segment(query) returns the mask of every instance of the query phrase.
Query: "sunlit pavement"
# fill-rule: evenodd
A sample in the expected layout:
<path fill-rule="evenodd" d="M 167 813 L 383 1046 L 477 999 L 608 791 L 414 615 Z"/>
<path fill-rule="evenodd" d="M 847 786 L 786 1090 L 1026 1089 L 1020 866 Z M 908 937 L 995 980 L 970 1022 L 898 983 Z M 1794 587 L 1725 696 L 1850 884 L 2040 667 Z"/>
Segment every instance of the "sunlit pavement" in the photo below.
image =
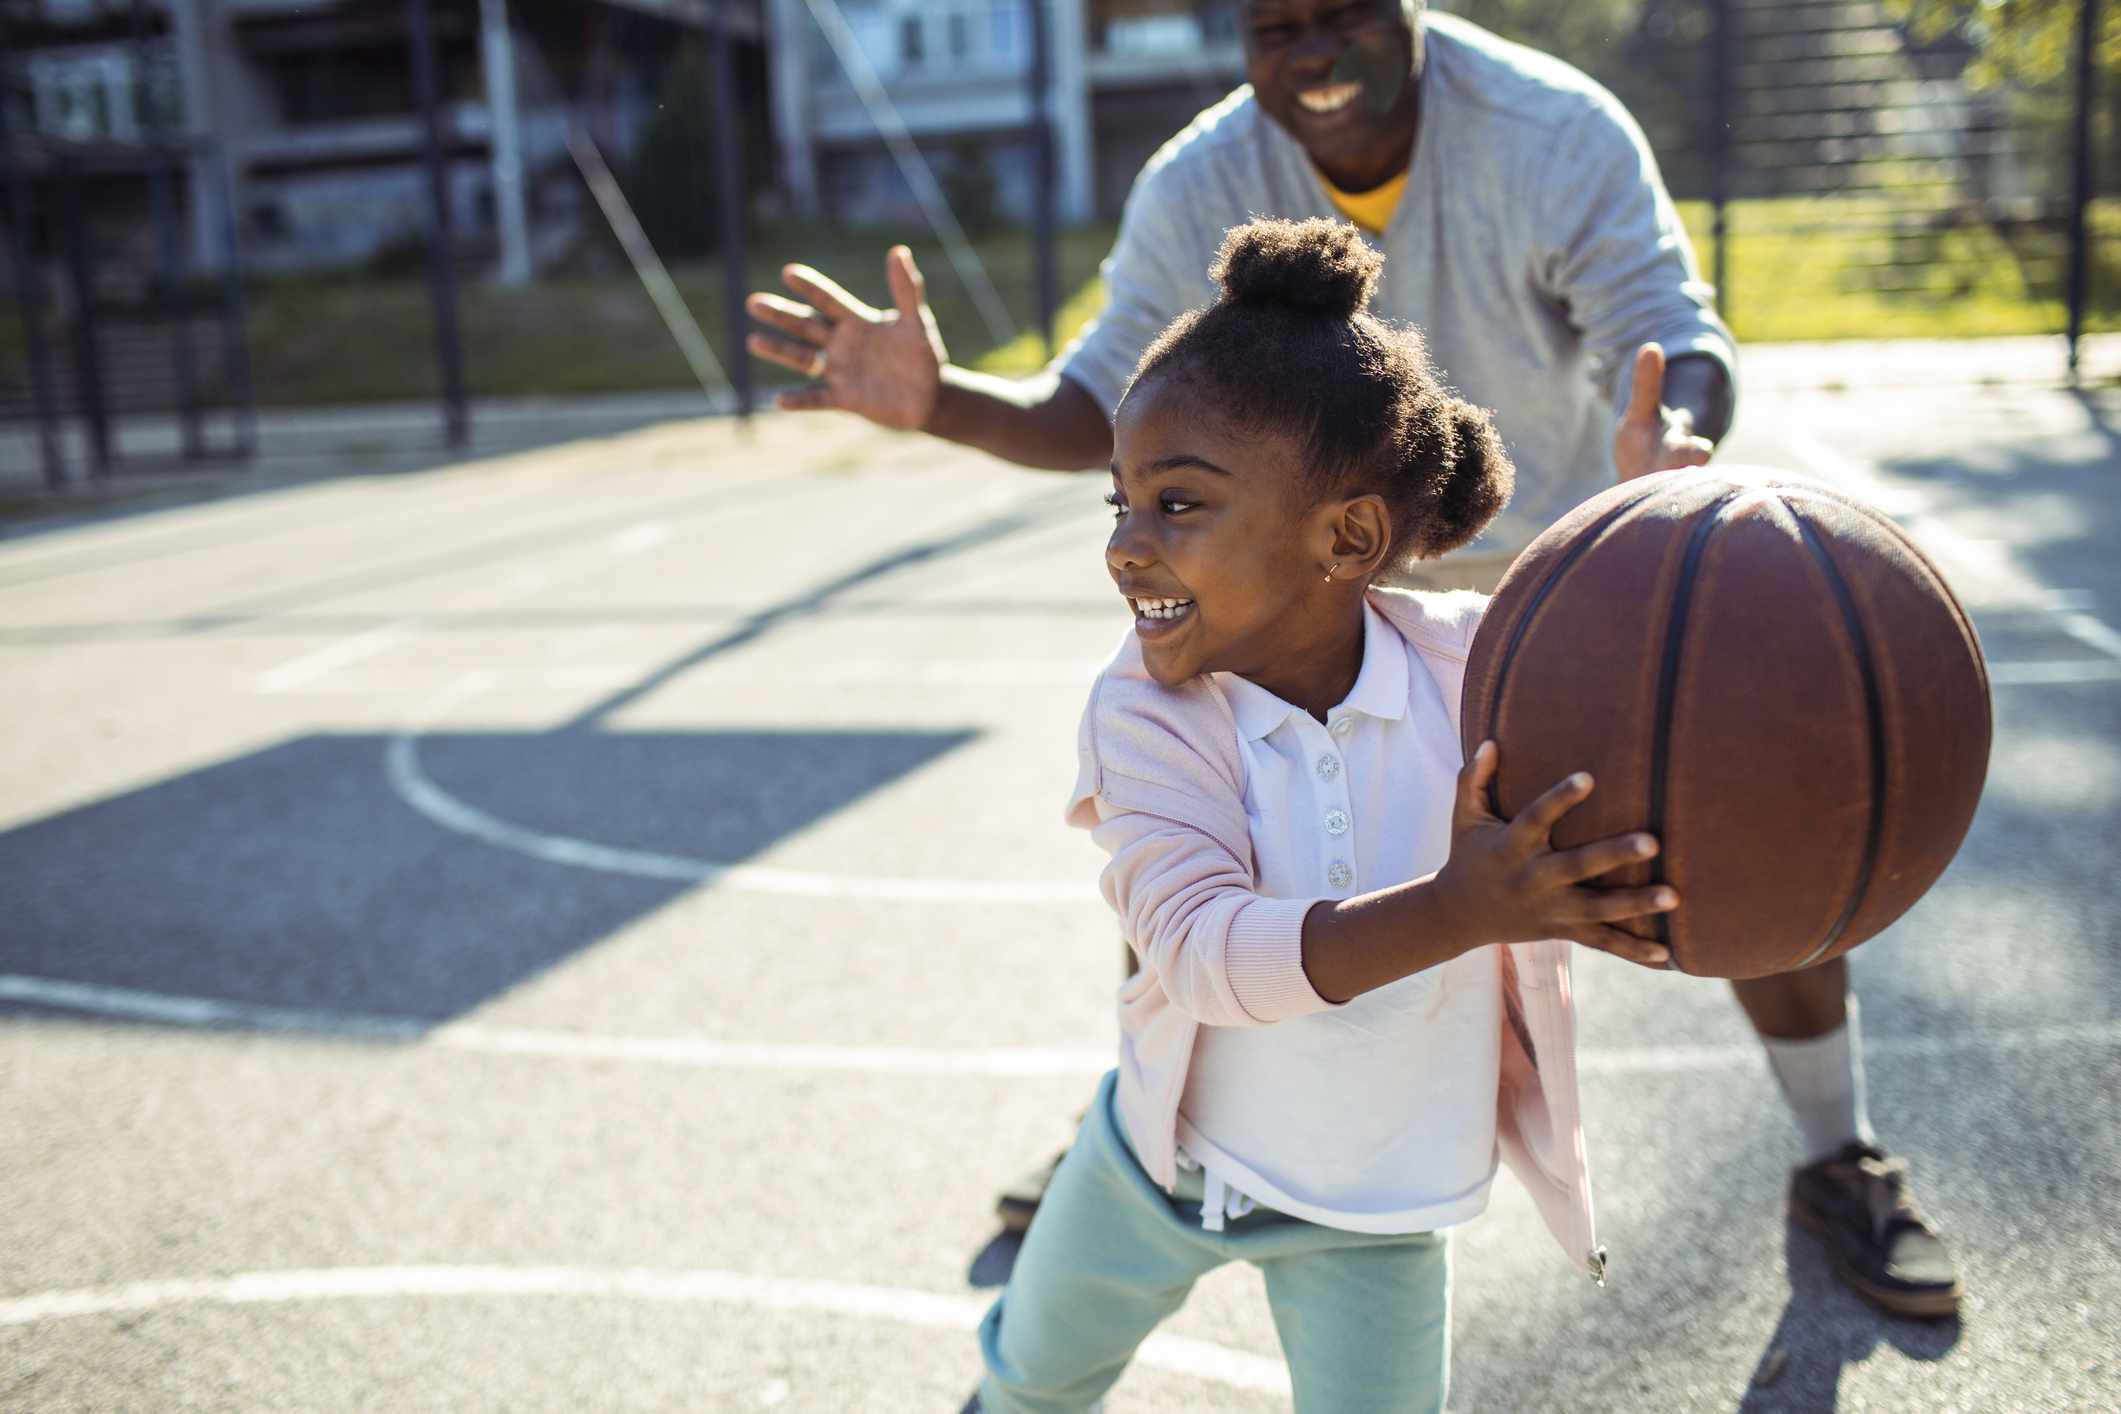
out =
<path fill-rule="evenodd" d="M 0 545 L 0 668 L 10 689 L 0 813 L 0 1408 L 956 1410 L 978 1371 L 970 1331 L 1007 1252 L 991 1247 L 993 1191 L 1063 1139 L 1110 1052 L 1117 948 L 1088 842 L 1059 825 L 1083 684 L 1125 626 L 1100 560 L 1102 478 L 1044 477 L 843 421 L 767 418 L 748 436 L 723 423 L 671 425 L 405 477 L 337 479 L 17 538 Z M 1974 612 L 1995 671 L 1998 737 L 1984 809 L 1953 872 L 1903 923 L 1856 954 L 1875 1116 L 1967 1266 L 1964 1318 L 1941 1326 L 1888 1321 L 1840 1290 L 1780 1206 L 1795 1134 L 1725 988 L 1586 961 L 1581 970 L 1588 1124 L 1613 1281 L 1600 1291 L 1564 1264 L 1510 1180 L 1458 1243 L 1454 1407 L 1469 1410 L 2073 1410 L 2114 1407 L 2121 1345 L 2121 1010 L 2112 882 L 2121 861 L 2121 395 L 1938 375 L 1869 393 L 1763 377 L 1724 456 L 1824 475 L 1879 499 L 1937 558 Z M 1108 1401 L 1124 1411 L 1286 1408 L 1274 1334 L 1255 1274 L 1209 1278 Z"/>

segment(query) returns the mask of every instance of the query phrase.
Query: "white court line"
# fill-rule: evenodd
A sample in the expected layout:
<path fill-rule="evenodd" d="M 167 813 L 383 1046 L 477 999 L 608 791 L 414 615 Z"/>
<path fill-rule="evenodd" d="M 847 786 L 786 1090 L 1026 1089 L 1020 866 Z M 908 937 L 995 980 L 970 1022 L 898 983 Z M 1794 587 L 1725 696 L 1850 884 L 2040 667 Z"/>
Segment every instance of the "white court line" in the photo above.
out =
<path fill-rule="evenodd" d="M 340 669 L 379 655 L 410 636 L 420 626 L 417 619 L 405 619 L 337 640 L 313 651 L 300 655 L 258 675 L 255 690 L 268 695 L 283 694 L 306 687 L 325 678 Z"/>
<path fill-rule="evenodd" d="M 491 688 L 487 674 L 466 674 L 438 695 L 412 725 L 392 735 L 385 750 L 385 769 L 392 791 L 417 812 L 442 828 L 549 863 L 633 877 L 676 881 L 783 896 L 916 902 L 1078 903 L 1099 898 L 1098 888 L 1086 880 L 995 880 L 853 875 L 722 863 L 693 857 L 611 847 L 583 839 L 532 830 L 494 817 L 450 795 L 425 775 L 419 760 L 418 739 L 427 726 L 470 697 Z"/>
<path fill-rule="evenodd" d="M 162 1280 L 50 1291 L 0 1301 L 0 1327 L 201 1304 L 253 1305 L 325 1300 L 457 1297 L 564 1297 L 726 1305 L 765 1310 L 812 1312 L 960 1332 L 976 1330 L 992 1299 L 840 1282 L 799 1280 L 721 1271 L 559 1266 L 425 1265 L 310 1269 L 242 1273 L 224 1277 Z M 1136 1358 L 1148 1365 L 1235 1388 L 1287 1396 L 1291 1387 L 1282 1361 L 1199 1340 L 1156 1334 L 1142 1344 Z"/>
<path fill-rule="evenodd" d="M 1094 1077 L 1113 1067 L 1116 1055 L 1109 1049 L 1048 1047 L 931 1048 L 855 1045 L 724 1042 L 684 1036 L 635 1037 L 454 1022 L 436 1026 L 416 1018 L 366 1016 L 263 1006 L 0 973 L 0 999 L 108 1018 L 196 1028 L 231 1028 L 399 1044 L 435 1050 L 555 1059 L 650 1064 L 695 1069 L 729 1069 L 1021 1078 Z M 1867 1036 L 1865 1055 L 1882 1059 L 2009 1053 L 2121 1044 L 2121 1020 L 1965 1032 L 1941 1036 Z M 1764 1063 L 1758 1044 L 1660 1046 L 1579 1051 L 1576 1066 L 1583 1075 L 1667 1074 L 1754 1068 Z"/>

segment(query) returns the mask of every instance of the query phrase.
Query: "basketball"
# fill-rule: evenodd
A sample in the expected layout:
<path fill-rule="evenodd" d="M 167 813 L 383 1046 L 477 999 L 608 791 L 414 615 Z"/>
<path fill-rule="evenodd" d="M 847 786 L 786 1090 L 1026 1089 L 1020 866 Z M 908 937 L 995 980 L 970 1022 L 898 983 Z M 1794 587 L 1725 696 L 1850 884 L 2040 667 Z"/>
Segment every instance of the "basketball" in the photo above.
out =
<path fill-rule="evenodd" d="M 1675 968 L 1697 975 L 1738 979 L 1800 969 L 1842 954 L 1897 920 L 1941 875 L 1967 833 L 1983 787 L 1992 736 L 1988 677 L 1974 628 L 1937 571 L 1886 516 L 1827 484 L 1760 468 L 1671 471 L 1618 485 L 1580 505 L 1531 543 L 1503 578 L 1470 652 L 1460 719 L 1466 753 L 1488 738 L 1501 748 L 1493 808 L 1510 818 L 1571 771 L 1591 771 L 1596 789 L 1553 832 L 1557 850 L 1644 828 L 1660 837 L 1660 856 L 1596 881 L 1614 886 L 1670 883 L 1682 900 L 1675 912 L 1622 925 L 1669 945 Z"/>

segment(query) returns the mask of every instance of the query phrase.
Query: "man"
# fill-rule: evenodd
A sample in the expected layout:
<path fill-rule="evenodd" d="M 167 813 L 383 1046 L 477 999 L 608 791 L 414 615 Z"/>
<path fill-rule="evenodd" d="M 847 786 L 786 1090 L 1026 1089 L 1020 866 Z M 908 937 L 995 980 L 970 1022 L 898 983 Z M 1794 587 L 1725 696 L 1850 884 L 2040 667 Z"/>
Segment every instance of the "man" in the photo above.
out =
<path fill-rule="evenodd" d="M 1573 69 L 1451 18 L 1424 16 L 1420 0 L 1248 0 L 1239 7 L 1248 84 L 1202 114 L 1150 161 L 1137 180 L 1104 272 L 1107 308 L 1042 375 L 1013 381 L 950 366 L 909 251 L 896 247 L 886 260 L 895 309 L 874 310 L 810 267 L 787 266 L 783 278 L 807 303 L 754 294 L 747 308 L 775 332 L 752 335 L 752 352 L 817 380 L 778 399 L 782 408 L 848 410 L 890 428 L 923 430 L 1036 468 L 1104 468 L 1112 452 L 1110 415 L 1142 350 L 1170 319 L 1215 297 L 1206 269 L 1227 228 L 1255 216 L 1338 216 L 1360 225 L 1388 256 L 1375 312 L 1422 327 L 1437 365 L 1465 398 L 1491 408 L 1518 469 L 1516 500 L 1484 538 L 1419 577 L 1420 587 L 1490 589 L 1519 548 L 1571 506 L 1620 478 L 1704 463 L 1730 426 L 1736 357 L 1640 131 L 1612 97 Z M 1843 959 L 1802 972 L 1732 983 L 1803 1133 L 1808 1159 L 1790 1178 L 1791 1215 L 1823 1236 L 1841 1277 L 1885 1310 L 1934 1317 L 1955 1311 L 1961 1284 L 1942 1240 L 1908 1193 L 1905 1165 L 1878 1148 L 1866 1114 L 1857 1013 Z M 1004 1221 L 1027 1223 L 1040 1195 L 1037 1179 L 1002 1198 Z"/>

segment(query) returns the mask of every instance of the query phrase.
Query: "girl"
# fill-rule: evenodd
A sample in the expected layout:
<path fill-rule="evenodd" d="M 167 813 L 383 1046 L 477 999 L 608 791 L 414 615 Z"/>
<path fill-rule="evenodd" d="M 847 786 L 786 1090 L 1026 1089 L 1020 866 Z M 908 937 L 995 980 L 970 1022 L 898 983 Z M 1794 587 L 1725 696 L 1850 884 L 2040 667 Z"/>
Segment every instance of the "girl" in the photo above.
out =
<path fill-rule="evenodd" d="M 1387 570 L 1467 543 L 1508 499 L 1512 470 L 1486 415 L 1442 388 L 1414 330 L 1385 325 L 1365 309 L 1382 261 L 1348 224 L 1258 221 L 1229 232 L 1211 272 L 1224 289 L 1215 306 L 1177 319 L 1145 353 L 1115 416 L 1110 573 L 1135 612 L 1134 629 L 1094 686 L 1078 738 L 1080 773 L 1067 815 L 1111 855 L 1101 886 L 1141 967 L 1119 993 L 1120 1053 L 1028 1232 L 1009 1284 L 980 1327 L 987 1373 L 974 1407 L 993 1413 L 1089 1409 L 1203 1272 L 1235 1258 L 1260 1266 L 1300 1411 L 1442 1409 L 1447 1385 L 1449 1275 L 1443 1230 L 1483 1210 L 1499 1154 L 1522 1177 L 1567 1254 L 1601 1277 L 1576 1098 L 1567 939 L 1657 968 L 1667 952 L 1612 925 L 1677 906 L 1670 888 L 1601 890 L 1584 881 L 1655 854 L 1656 840 L 1637 834 L 1556 853 L 1549 832 L 1592 788 L 1579 773 L 1506 822 L 1485 807 L 1497 749 L 1487 742 L 1462 769 L 1456 713 L 1466 651 L 1486 599 L 1374 589 Z"/>

